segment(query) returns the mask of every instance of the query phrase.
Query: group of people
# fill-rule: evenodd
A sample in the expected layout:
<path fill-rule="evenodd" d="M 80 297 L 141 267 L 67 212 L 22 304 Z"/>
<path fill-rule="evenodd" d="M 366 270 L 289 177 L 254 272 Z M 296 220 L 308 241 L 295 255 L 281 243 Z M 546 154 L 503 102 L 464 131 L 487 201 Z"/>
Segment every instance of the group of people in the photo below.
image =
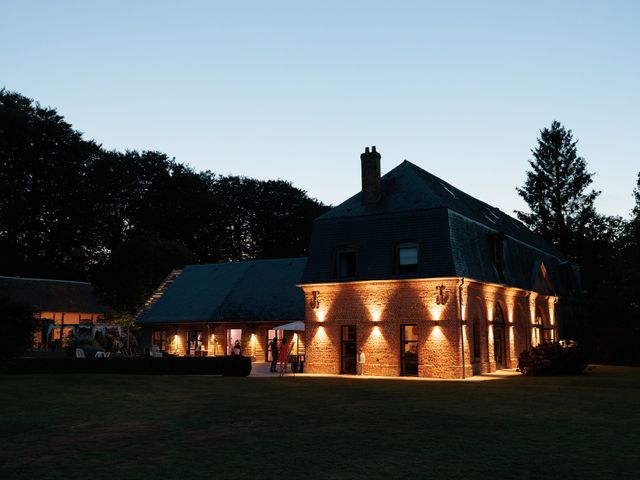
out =
<path fill-rule="evenodd" d="M 272 356 L 272 359 L 270 371 L 275 373 L 278 372 L 278 363 L 280 366 L 280 374 L 282 375 L 287 372 L 287 363 L 293 344 L 290 345 L 287 338 L 283 337 L 280 345 L 279 346 L 277 337 L 274 337 L 270 344 L 270 348 Z"/>

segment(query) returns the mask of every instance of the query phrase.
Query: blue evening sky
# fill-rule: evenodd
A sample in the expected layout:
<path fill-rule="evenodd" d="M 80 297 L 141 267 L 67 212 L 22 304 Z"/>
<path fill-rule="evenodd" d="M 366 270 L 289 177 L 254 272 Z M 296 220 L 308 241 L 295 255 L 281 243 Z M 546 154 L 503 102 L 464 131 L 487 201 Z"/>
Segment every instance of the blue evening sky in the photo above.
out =
<path fill-rule="evenodd" d="M 0 85 L 58 109 L 74 127 L 107 148 L 160 150 L 197 169 L 266 179 L 285 178 L 324 202 L 337 204 L 360 189 L 359 155 L 366 145 L 376 145 L 383 155 L 382 168 L 386 173 L 405 158 L 506 213 L 526 207 L 514 190 L 522 184 L 539 130 L 557 119 L 574 132 L 580 152 L 595 175 L 594 187 L 603 191 L 597 205 L 601 213 L 628 215 L 633 205 L 632 192 L 640 166 L 637 143 L 640 132 L 640 2 L 606 1 L 271 1 L 57 1 L 1 0 L 0 5 Z"/>

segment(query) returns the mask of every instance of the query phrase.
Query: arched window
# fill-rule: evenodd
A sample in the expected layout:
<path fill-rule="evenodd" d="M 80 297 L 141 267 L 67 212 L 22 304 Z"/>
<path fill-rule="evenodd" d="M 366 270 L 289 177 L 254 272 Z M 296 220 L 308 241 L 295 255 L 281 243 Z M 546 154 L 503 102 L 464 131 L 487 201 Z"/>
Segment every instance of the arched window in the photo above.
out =
<path fill-rule="evenodd" d="M 472 358 L 476 361 L 480 359 L 481 353 L 481 347 L 480 340 L 481 342 L 480 333 L 480 322 L 479 317 L 475 316 L 472 322 L 472 333 L 473 337 L 472 342 Z"/>
<path fill-rule="evenodd" d="M 494 352 L 494 357 L 497 369 L 502 369 L 507 367 L 506 333 L 505 322 L 502 309 L 496 301 L 494 308 L 493 322 Z"/>
<path fill-rule="evenodd" d="M 543 336 L 543 327 L 544 329 L 542 313 L 540 309 L 536 308 L 534 320 L 532 326 L 532 347 L 538 346 L 542 342 Z"/>

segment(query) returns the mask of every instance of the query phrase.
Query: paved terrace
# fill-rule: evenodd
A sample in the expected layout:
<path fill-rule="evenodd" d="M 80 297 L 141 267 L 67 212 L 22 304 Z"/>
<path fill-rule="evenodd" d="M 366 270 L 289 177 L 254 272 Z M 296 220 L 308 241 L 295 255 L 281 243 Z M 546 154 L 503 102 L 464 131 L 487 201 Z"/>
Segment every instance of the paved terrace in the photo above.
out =
<path fill-rule="evenodd" d="M 301 373 L 295 374 L 291 372 L 291 365 L 288 364 L 288 373 L 282 376 L 293 377 L 331 377 L 357 379 L 365 380 L 368 379 L 378 379 L 408 381 L 440 381 L 469 382 L 495 380 L 503 379 L 515 376 L 522 375 L 514 369 L 506 369 L 486 374 L 469 377 L 465 379 L 444 379 L 404 376 L 372 376 L 368 375 L 364 376 L 352 375 L 316 374 Z M 252 371 L 249 377 L 281 377 L 280 373 L 274 373 L 270 372 L 270 363 L 264 362 L 256 362 L 252 364 Z"/>

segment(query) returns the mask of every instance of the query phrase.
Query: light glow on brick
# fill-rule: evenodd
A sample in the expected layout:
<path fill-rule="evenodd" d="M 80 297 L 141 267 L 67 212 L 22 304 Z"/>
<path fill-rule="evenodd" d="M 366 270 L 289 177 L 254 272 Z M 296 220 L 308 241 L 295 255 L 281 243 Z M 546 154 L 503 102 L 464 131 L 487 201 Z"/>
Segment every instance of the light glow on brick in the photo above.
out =
<path fill-rule="evenodd" d="M 431 315 L 431 319 L 437 321 L 441 320 L 441 318 L 443 307 L 442 305 L 432 305 L 429 307 L 429 311 Z"/>
<path fill-rule="evenodd" d="M 327 312 L 327 308 L 322 306 L 318 307 L 320 308 L 314 310 L 315 315 L 318 322 L 324 322 Z"/>
<path fill-rule="evenodd" d="M 378 322 L 379 321 L 381 316 L 382 310 L 379 306 L 373 306 L 368 308 L 369 313 L 371 318 L 374 322 Z"/>
<path fill-rule="evenodd" d="M 320 325 L 317 329 L 313 339 L 317 341 L 318 342 L 324 342 L 328 340 L 328 337 L 326 332 L 324 326 Z"/>
<path fill-rule="evenodd" d="M 436 326 L 434 327 L 433 327 L 431 332 L 429 336 L 429 340 L 432 341 L 437 342 L 441 342 L 446 338 L 442 329 L 440 326 Z"/>

